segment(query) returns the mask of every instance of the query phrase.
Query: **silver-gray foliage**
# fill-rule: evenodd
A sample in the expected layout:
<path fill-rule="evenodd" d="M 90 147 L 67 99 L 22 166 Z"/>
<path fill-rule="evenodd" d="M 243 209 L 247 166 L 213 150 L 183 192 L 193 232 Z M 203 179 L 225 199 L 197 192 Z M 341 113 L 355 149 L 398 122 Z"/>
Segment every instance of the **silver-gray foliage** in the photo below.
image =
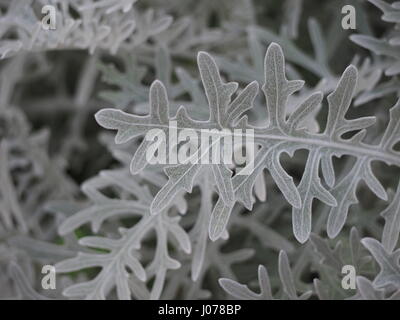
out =
<path fill-rule="evenodd" d="M 400 55 L 399 50 L 400 1 L 350 1 L 357 9 L 357 31 L 341 29 L 341 9 L 335 1 L 301 0 L 270 1 L 258 0 L 0 0 L 0 298 L 41 300 L 58 299 L 219 299 L 231 298 L 260 300 L 283 299 L 297 300 L 312 299 L 400 300 L 400 112 L 399 89 Z M 221 129 L 254 129 L 254 168 L 240 176 L 236 164 L 149 164 L 145 154 L 152 142 L 143 139 L 150 129 L 160 128 L 168 139 L 170 121 L 176 121 L 177 129 L 217 129 L 213 141 L 219 141 Z M 48 291 L 41 286 L 42 266 L 56 265 L 57 289 Z M 41 7 L 51 4 L 56 10 L 56 30 L 43 29 Z M 342 267 L 348 265 L 355 266 L 355 289 L 344 290 Z"/>

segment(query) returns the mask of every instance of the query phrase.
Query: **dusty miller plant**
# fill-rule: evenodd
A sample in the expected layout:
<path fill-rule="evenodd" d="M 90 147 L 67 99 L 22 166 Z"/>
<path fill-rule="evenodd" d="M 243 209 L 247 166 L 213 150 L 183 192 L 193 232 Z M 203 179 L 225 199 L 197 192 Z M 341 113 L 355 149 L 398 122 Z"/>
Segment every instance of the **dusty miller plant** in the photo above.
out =
<path fill-rule="evenodd" d="M 0 1 L 0 243 L 0 297 L 38 300 L 57 299 L 301 299 L 400 299 L 400 127 L 398 26 L 400 5 L 379 0 L 349 1 L 357 9 L 357 31 L 343 31 L 340 26 L 342 1 L 319 3 L 310 8 L 309 1 L 292 0 L 280 1 L 237 0 L 171 1 L 149 0 L 5 1 Z M 160 128 L 168 139 L 170 121 L 175 121 L 178 129 L 254 129 L 254 168 L 246 175 L 238 175 L 236 165 L 195 163 L 171 165 L 147 163 L 146 152 L 152 143 L 144 138 L 150 129 Z M 40 10 L 45 3 L 56 7 L 57 28 L 49 31 L 42 28 Z M 57 290 L 46 290 L 41 286 L 42 266 L 50 264 L 56 267 Z M 356 269 L 355 288 L 347 290 L 342 286 L 342 267 L 350 265 Z"/>

